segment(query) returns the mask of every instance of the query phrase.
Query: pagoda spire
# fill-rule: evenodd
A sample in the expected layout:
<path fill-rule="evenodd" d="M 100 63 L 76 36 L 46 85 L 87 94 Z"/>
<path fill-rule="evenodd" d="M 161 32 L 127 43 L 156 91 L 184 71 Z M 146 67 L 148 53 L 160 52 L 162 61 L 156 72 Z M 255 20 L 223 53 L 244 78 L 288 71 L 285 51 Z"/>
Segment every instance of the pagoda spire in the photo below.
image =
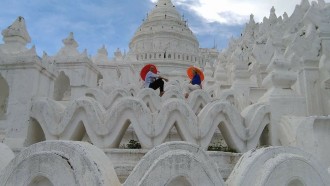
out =
<path fill-rule="evenodd" d="M 172 1 L 170 0 L 160 0 L 157 2 L 157 6 L 171 5 L 173 5 Z"/>
<path fill-rule="evenodd" d="M 28 32 L 27 31 L 24 18 L 20 16 L 19 16 L 11 26 L 10 26 L 6 29 L 2 31 L 3 39 L 5 43 L 11 43 L 15 42 L 16 43 L 20 43 L 25 46 L 26 44 L 31 42 L 31 39 Z"/>

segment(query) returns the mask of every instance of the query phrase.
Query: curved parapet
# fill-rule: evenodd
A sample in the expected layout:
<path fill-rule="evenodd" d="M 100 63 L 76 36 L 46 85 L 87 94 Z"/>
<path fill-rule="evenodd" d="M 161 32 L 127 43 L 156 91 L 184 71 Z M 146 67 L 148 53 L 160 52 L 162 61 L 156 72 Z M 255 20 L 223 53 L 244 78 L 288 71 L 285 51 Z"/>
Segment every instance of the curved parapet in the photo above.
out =
<path fill-rule="evenodd" d="M 103 139 L 106 144 L 106 146 L 111 148 L 118 147 L 123 136 L 127 129 L 129 125 L 132 125 L 137 136 L 141 144 L 145 148 L 151 148 L 155 145 L 153 140 L 154 134 L 152 122 L 152 116 L 150 111 L 146 105 L 140 99 L 129 97 L 125 98 L 127 99 L 122 99 L 109 110 L 107 112 L 105 115 L 105 121 L 108 131 L 107 135 L 104 136 Z"/>
<path fill-rule="evenodd" d="M 255 148 L 259 143 L 259 139 L 260 139 L 265 128 L 270 122 L 270 109 L 269 105 L 259 104 L 252 105 L 246 109 L 241 113 L 231 104 L 227 102 L 219 101 L 213 101 L 205 106 L 198 115 L 200 132 L 200 143 L 203 148 L 206 149 L 211 141 L 217 127 L 218 127 L 226 142 L 229 147 L 236 150 L 240 152 L 245 152 L 250 149 Z"/>
<path fill-rule="evenodd" d="M 115 103 L 121 99 L 121 98 L 128 97 L 131 95 L 129 91 L 123 88 L 116 88 L 110 92 L 106 100 L 105 99 L 104 107 L 105 109 L 109 109 L 110 108 L 114 105 L 117 104 Z"/>
<path fill-rule="evenodd" d="M 123 185 L 128 186 L 134 185 L 141 186 L 152 186 L 175 185 L 208 185 L 221 186 L 225 184 L 219 172 L 215 162 L 213 162 L 207 154 L 201 149 L 198 146 L 183 142 L 169 142 L 156 147 L 147 153 L 134 169 Z"/>
<path fill-rule="evenodd" d="M 58 186 L 62 185 L 83 186 L 119 186 L 121 185 L 112 164 L 104 153 L 103 151 L 92 145 L 82 142 L 56 141 L 48 141 L 35 144 L 25 149 L 14 158 L 6 168 L 6 171 L 1 174 L 0 179 L 0 185 L 6 186 L 13 185 L 51 185 Z"/>
<path fill-rule="evenodd" d="M 182 92 L 182 87 L 178 84 L 168 84 L 168 82 L 164 88 L 165 91 L 176 90 Z"/>
<path fill-rule="evenodd" d="M 215 101 L 205 106 L 198 116 L 199 120 L 200 136 L 200 143 L 203 149 L 206 149 L 211 141 L 214 134 L 217 126 L 219 128 L 228 146 L 231 148 L 241 152 L 246 152 L 246 140 L 247 138 L 246 133 L 246 129 L 243 122 L 243 119 L 240 114 L 230 103 L 226 102 L 219 101 Z"/>
<path fill-rule="evenodd" d="M 172 86 L 181 87 L 180 84 L 181 83 L 177 80 L 170 80 L 166 83 L 165 90 L 166 91 L 168 87 Z"/>
<path fill-rule="evenodd" d="M 170 133 L 171 129 L 175 127 L 180 138 L 184 141 L 199 145 L 206 150 L 218 127 L 228 146 L 240 152 L 244 152 L 258 145 L 258 141 L 266 125 L 269 124 L 269 107 L 261 104 L 252 106 L 244 112 L 242 117 L 235 107 L 228 102 L 214 101 L 206 105 L 197 116 L 185 100 L 173 98 L 160 102 L 160 97 L 156 95 L 154 90 L 144 89 L 139 94 L 140 98 L 134 98 L 130 96 L 116 100 L 113 106 L 106 110 L 101 104 L 94 99 L 89 97 L 83 97 L 69 103 L 66 107 L 62 103 L 45 98 L 39 99 L 33 102 L 30 115 L 30 123 L 27 138 L 24 144 L 27 146 L 40 141 L 57 139 L 62 140 L 88 141 L 101 148 L 117 148 L 123 138 L 127 128 L 131 125 L 143 148 L 151 148 L 164 142 Z M 197 91 L 195 96 L 192 97 L 206 96 L 203 91 Z M 157 110 L 150 109 L 150 105 L 154 107 L 158 106 Z M 203 100 L 200 98 L 195 100 Z"/>
<path fill-rule="evenodd" d="M 323 186 L 330 185 L 329 175 L 324 167 L 316 161 L 313 156 L 297 148 L 283 147 L 270 147 L 256 150 L 252 150 L 244 154 L 236 165 L 227 181 L 227 185 L 251 185 L 255 186 L 288 185 L 318 185 Z"/>
<path fill-rule="evenodd" d="M 0 155 L 1 153 L 0 160 L 0 174 L 9 163 L 13 158 L 14 160 L 15 155 L 11 149 L 6 145 L 2 143 L 0 143 Z"/>
<path fill-rule="evenodd" d="M 140 87 L 139 89 L 138 86 L 136 84 L 132 84 L 130 83 L 124 88 L 128 90 L 126 91 L 128 91 L 130 96 L 135 97 L 139 91 Z"/>
<path fill-rule="evenodd" d="M 169 99 L 172 98 L 184 99 L 183 93 L 182 90 L 181 90 L 174 86 L 172 86 L 173 88 L 168 89 L 170 90 L 165 91 L 164 95 L 162 96 L 162 100 L 164 101 Z"/>
<path fill-rule="evenodd" d="M 239 100 L 235 94 L 235 91 L 232 89 L 226 89 L 228 90 L 224 90 L 219 96 L 219 100 L 227 101 L 237 108 L 238 110 L 242 110 L 239 108 L 241 108 L 239 102 Z"/>
<path fill-rule="evenodd" d="M 103 136 L 109 133 L 108 127 L 104 125 L 104 117 L 105 111 L 103 107 L 97 102 L 93 98 L 83 97 L 73 101 L 66 107 L 55 101 L 45 98 L 40 99 L 33 102 L 30 114 L 30 117 L 38 122 L 45 136 L 46 140 L 58 139 L 71 140 L 77 140 L 76 137 L 81 135 L 79 131 L 82 131 L 82 127 L 86 130 L 86 132 L 95 145 L 101 147 L 105 146 L 101 137 L 98 136 Z M 33 136 L 29 136 L 29 133 L 26 139 L 33 138 Z"/>
<path fill-rule="evenodd" d="M 46 139 L 51 139 L 52 137 L 53 135 L 53 139 L 58 139 L 59 136 L 64 129 L 58 129 L 58 126 L 61 120 L 63 114 L 66 109 L 65 105 L 62 104 L 58 102 L 48 98 L 39 98 L 33 102 L 32 103 L 30 114 L 30 118 L 37 120 L 44 133 Z M 28 137 L 29 139 L 29 135 L 28 133 Z M 88 98 L 91 99 L 93 98 Z"/>
<path fill-rule="evenodd" d="M 245 120 L 245 126 L 247 129 L 247 137 L 248 135 L 247 142 L 247 149 L 251 149 L 257 146 L 259 142 L 260 136 L 261 138 L 262 133 L 267 125 L 270 124 L 270 116 L 271 112 L 270 110 L 270 106 L 262 103 L 260 105 L 259 103 L 247 107 L 247 108 L 243 110 L 241 114 L 242 116 Z M 269 143 L 270 139 L 262 139 L 265 140 L 261 143 L 265 145 L 270 145 Z"/>
<path fill-rule="evenodd" d="M 195 114 L 198 115 L 199 113 L 203 108 L 205 106 L 209 103 L 211 102 L 211 98 L 207 92 L 200 89 L 199 89 L 191 92 L 188 98 L 188 104 Z"/>
<path fill-rule="evenodd" d="M 169 133 L 172 127 L 175 126 L 181 138 L 185 141 L 191 142 L 192 143 L 197 144 L 198 135 L 199 135 L 198 129 L 197 118 L 196 116 L 185 102 L 180 99 L 172 98 L 167 100 L 162 104 L 161 109 L 156 117 L 154 121 L 154 125 L 155 129 L 154 132 L 154 136 L 155 144 L 159 145 L 163 142 Z"/>
<path fill-rule="evenodd" d="M 107 94 L 102 90 L 98 88 L 90 88 L 86 90 L 85 95 L 86 97 L 90 97 L 95 99 L 96 100 L 101 103 L 105 103 L 106 97 L 107 99 Z"/>
<path fill-rule="evenodd" d="M 205 90 L 212 100 L 217 99 L 218 99 L 220 91 L 220 86 L 218 84 L 214 84 L 216 85 L 208 86 L 206 87 Z"/>
<path fill-rule="evenodd" d="M 156 91 L 150 88 L 144 88 L 139 91 L 137 95 L 137 98 L 140 98 L 147 106 L 150 110 L 151 112 L 155 112 L 158 111 L 161 104 L 161 98 L 159 96 L 156 92 Z"/>
<path fill-rule="evenodd" d="M 102 104 L 105 109 L 108 109 L 113 105 L 120 99 L 124 97 L 127 97 L 131 96 L 129 91 L 123 88 L 114 87 L 112 91 L 107 94 L 105 91 L 97 88 L 91 88 L 86 90 L 85 96 L 93 98 L 97 101 Z"/>
<path fill-rule="evenodd" d="M 101 148 L 118 147 L 119 144 L 128 126 L 132 124 L 135 131 L 143 147 L 152 148 L 154 144 L 151 140 L 153 137 L 152 117 L 150 111 L 144 103 L 139 99 L 128 97 L 124 99 L 119 99 L 111 109 L 106 110 L 92 98 L 84 97 L 71 102 L 66 108 L 57 102 L 47 99 L 41 99 L 34 102 L 29 116 L 39 124 L 45 136 L 45 140 L 57 139 L 70 140 L 78 140 L 77 135 L 81 138 L 83 134 L 79 134 L 85 130 L 92 143 Z M 26 139 L 33 138 L 32 133 Z"/>
<path fill-rule="evenodd" d="M 330 159 L 329 154 L 330 150 L 330 143 L 329 145 L 330 135 L 329 137 L 330 130 L 329 126 L 330 122 L 330 116 L 324 116 L 302 117 L 293 117 L 285 116 L 287 117 L 282 117 L 279 128 L 279 138 L 282 145 L 287 146 L 293 146 L 302 149 L 307 152 L 311 153 L 322 162 L 322 163 L 330 168 Z"/>

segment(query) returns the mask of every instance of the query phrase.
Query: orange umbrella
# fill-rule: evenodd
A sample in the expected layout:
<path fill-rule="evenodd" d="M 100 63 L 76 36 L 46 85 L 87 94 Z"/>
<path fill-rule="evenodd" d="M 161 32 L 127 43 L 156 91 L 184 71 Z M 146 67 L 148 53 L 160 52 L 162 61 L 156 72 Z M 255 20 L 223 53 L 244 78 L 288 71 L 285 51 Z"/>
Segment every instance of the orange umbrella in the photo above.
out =
<path fill-rule="evenodd" d="M 199 75 L 202 82 L 204 79 L 204 75 L 202 70 L 196 67 L 192 66 L 187 69 L 187 74 L 190 79 L 192 79 L 194 75 L 193 71 L 195 70 Z"/>
<path fill-rule="evenodd" d="M 152 67 L 153 65 L 154 68 L 152 72 L 156 74 L 157 74 L 157 69 L 155 65 L 151 64 L 149 64 L 145 65 L 141 70 L 140 73 L 140 77 L 144 80 L 145 80 L 146 74 L 150 71 L 150 67 Z"/>

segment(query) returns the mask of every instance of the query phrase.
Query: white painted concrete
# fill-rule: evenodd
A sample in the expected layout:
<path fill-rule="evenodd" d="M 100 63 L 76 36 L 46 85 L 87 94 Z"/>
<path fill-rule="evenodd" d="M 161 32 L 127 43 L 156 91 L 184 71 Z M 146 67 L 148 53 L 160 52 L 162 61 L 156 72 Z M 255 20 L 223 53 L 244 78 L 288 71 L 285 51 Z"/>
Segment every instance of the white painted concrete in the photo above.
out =
<path fill-rule="evenodd" d="M 20 17 L 11 25 L 2 31 L 4 43 L 0 45 L 0 140 L 18 154 L 10 164 L 11 155 L 6 156 L 0 181 L 4 185 L 76 185 L 96 185 L 85 180 L 89 177 L 71 170 L 61 156 L 49 148 L 62 150 L 63 145 L 70 146 L 68 156 L 84 156 L 86 152 L 102 156 L 98 163 L 107 165 L 109 160 L 114 161 L 122 181 L 128 176 L 127 182 L 143 185 L 153 184 L 182 185 L 241 185 L 245 180 L 252 185 L 271 185 L 328 184 L 330 162 L 329 158 L 330 94 L 330 70 L 329 51 L 330 45 L 329 4 L 321 0 L 311 3 L 305 0 L 296 6 L 293 15 L 277 16 L 274 6 L 262 23 L 256 23 L 251 15 L 241 37 L 231 39 L 227 48 L 219 52 L 214 49 L 199 48 L 199 43 L 170 0 L 159 0 L 147 18 L 137 30 L 130 43 L 130 51 L 126 54 L 117 49 L 113 59 L 109 59 L 105 47 L 100 48 L 97 56 L 89 57 L 87 51 L 79 52 L 73 32 L 63 39 L 63 46 L 55 56 L 37 56 L 34 46 L 26 48 L 31 39 L 27 31 L 24 18 Z M 171 80 L 165 83 L 165 94 L 160 98 L 158 91 L 141 88 L 142 82 L 139 76 L 140 70 L 145 63 L 153 63 L 157 65 L 161 74 L 166 76 Z M 202 89 L 191 92 L 188 99 L 184 99 L 184 88 L 188 80 L 185 74 L 186 68 L 192 65 L 203 67 L 205 76 Z M 231 173 L 233 163 L 218 160 L 222 157 L 205 151 L 217 140 L 223 145 L 244 154 Z M 140 142 L 143 153 L 123 154 L 119 162 L 119 156 L 107 158 L 99 149 L 118 149 L 132 139 Z M 121 185 L 111 165 L 108 169 L 104 169 L 104 174 L 110 174 L 109 185 Z M 99 179 L 108 179 L 95 167 L 88 171 Z M 83 141 L 94 144 L 81 147 L 77 142 L 65 142 L 55 140 Z M 287 147 L 272 147 L 254 152 L 250 150 L 263 146 L 291 146 Z M 256 161 L 261 157 L 266 165 L 261 165 Z M 1 148 L 1 153 L 10 153 L 9 149 Z M 298 167 L 305 168 L 306 172 L 300 171 Z M 94 161 L 92 156 L 86 163 Z M 216 166 L 227 166 L 224 170 Z M 26 167 L 36 171 L 30 173 Z M 13 175 L 23 178 L 15 180 Z M 283 176 L 283 182 L 276 182 Z M 178 143 L 166 141 L 185 141 Z M 43 175 L 39 169 L 48 173 Z M 273 159 L 269 154 L 277 155 Z M 136 163 L 135 171 L 131 172 Z M 233 154 L 233 159 L 239 154 Z M 223 181 L 229 176 L 229 181 Z"/>

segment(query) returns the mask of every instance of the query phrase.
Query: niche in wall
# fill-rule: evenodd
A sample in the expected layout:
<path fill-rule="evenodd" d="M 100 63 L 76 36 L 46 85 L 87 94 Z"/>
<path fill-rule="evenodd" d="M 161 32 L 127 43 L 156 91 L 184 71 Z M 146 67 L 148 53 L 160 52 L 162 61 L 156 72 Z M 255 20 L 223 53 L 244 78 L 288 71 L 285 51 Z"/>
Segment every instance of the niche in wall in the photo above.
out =
<path fill-rule="evenodd" d="M 54 85 L 54 94 L 53 96 L 54 100 L 59 101 L 65 101 L 70 100 L 71 92 L 70 80 L 68 76 L 67 77 L 63 71 L 61 71 L 59 75 L 56 79 Z"/>
<path fill-rule="evenodd" d="M 1 76 L 1 73 L 0 76 L 0 119 L 4 117 L 7 111 L 8 104 L 9 92 L 9 88 L 8 84 L 5 79 Z"/>

